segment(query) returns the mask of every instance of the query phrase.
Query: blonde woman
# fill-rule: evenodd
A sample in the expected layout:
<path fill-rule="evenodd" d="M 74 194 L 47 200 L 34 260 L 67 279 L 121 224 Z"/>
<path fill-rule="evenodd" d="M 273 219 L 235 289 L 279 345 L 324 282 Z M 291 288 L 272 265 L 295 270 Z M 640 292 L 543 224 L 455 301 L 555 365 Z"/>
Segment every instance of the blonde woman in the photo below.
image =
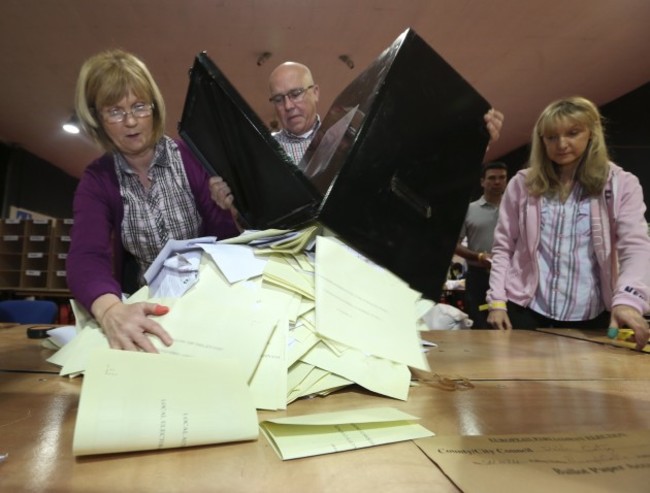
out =
<path fill-rule="evenodd" d="M 490 326 L 499 329 L 532 329 L 540 327 L 581 328 L 627 327 L 634 330 L 637 348 L 641 349 L 649 340 L 648 324 L 642 314 L 648 310 L 649 288 L 644 282 L 650 263 L 650 241 L 644 216 L 646 209 L 639 180 L 609 160 L 600 113 L 593 103 L 583 97 L 572 97 L 552 102 L 541 114 L 534 127 L 528 168 L 521 171 L 510 181 L 501 203 L 492 252 L 492 265 L 488 295 Z"/>
<path fill-rule="evenodd" d="M 208 235 L 224 238 L 237 235 L 238 231 L 230 214 L 217 206 L 210 197 L 207 173 L 185 145 L 164 135 L 165 121 L 165 105 L 158 88 L 146 65 L 134 55 L 120 50 L 111 50 L 92 56 L 82 65 L 77 83 L 75 109 L 86 131 L 106 153 L 86 168 L 75 193 L 73 207 L 74 222 L 67 262 L 68 285 L 74 297 L 93 314 L 103 329 L 112 348 L 156 352 L 147 334 L 153 334 L 169 345 L 173 342 L 168 333 L 148 315 L 162 315 L 167 308 L 149 303 L 122 304 L 124 258 L 134 258 L 137 265 L 135 289 L 143 283 L 143 274 L 169 239 L 187 239 Z"/>

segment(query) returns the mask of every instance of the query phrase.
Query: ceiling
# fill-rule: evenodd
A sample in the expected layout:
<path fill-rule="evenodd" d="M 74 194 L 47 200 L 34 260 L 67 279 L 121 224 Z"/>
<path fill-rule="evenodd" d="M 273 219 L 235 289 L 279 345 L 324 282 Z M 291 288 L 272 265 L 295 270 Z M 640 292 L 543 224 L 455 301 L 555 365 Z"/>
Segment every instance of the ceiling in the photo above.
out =
<path fill-rule="evenodd" d="M 320 114 L 324 115 L 335 97 L 404 30 L 410 26 L 507 117 L 501 140 L 490 148 L 488 157 L 499 156 L 527 142 L 530 130 L 541 109 L 554 98 L 580 93 L 602 105 L 650 81 L 650 0 L 185 0 L 1 0 L 0 11 L 0 141 L 23 148 L 76 177 L 100 151 L 87 137 L 66 135 L 60 126 L 72 114 L 74 85 L 82 60 L 100 50 L 117 47 L 136 53 L 146 62 L 162 90 L 168 109 L 168 133 L 176 137 L 176 126 L 181 114 L 188 83 L 187 73 L 197 52 L 205 50 L 265 122 L 274 120 L 273 109 L 268 101 L 267 78 L 273 67 L 286 60 L 295 60 L 309 65 L 321 90 Z M 352 70 L 338 58 L 347 54 L 355 64 Z M 257 61 L 264 51 L 272 54 L 261 66 Z"/>

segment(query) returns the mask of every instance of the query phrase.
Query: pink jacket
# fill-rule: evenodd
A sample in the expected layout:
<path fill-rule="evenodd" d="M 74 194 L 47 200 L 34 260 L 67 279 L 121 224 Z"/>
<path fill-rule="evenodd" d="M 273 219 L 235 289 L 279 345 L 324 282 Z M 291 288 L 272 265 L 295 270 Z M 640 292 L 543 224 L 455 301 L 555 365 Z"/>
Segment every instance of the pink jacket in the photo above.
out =
<path fill-rule="evenodd" d="M 645 284 L 650 268 L 650 239 L 644 215 L 646 207 L 643 201 L 643 192 L 637 177 L 611 162 L 609 176 L 602 194 L 591 199 L 591 227 L 594 248 L 599 268 L 601 290 L 603 301 L 608 310 L 617 305 L 629 305 L 644 313 L 649 311 L 650 288 Z M 529 305 L 534 295 L 539 281 L 536 254 L 540 238 L 540 220 L 541 198 L 530 196 L 524 183 L 528 170 L 521 170 L 510 180 L 500 206 L 499 218 L 495 232 L 492 253 L 492 267 L 490 277 L 490 288 L 487 294 L 487 302 L 508 300 L 525 307 Z"/>

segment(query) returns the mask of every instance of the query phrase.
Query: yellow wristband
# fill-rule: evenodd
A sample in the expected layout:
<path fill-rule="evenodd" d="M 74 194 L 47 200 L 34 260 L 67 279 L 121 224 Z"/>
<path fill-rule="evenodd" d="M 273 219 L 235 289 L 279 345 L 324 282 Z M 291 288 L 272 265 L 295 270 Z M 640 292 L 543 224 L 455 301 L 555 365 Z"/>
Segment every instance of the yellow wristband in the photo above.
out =
<path fill-rule="evenodd" d="M 506 302 L 502 301 L 493 301 L 489 303 L 489 310 L 502 310 L 506 311 L 507 307 Z"/>
<path fill-rule="evenodd" d="M 477 260 L 480 262 L 482 262 L 485 257 L 485 252 L 479 252 L 477 256 Z"/>

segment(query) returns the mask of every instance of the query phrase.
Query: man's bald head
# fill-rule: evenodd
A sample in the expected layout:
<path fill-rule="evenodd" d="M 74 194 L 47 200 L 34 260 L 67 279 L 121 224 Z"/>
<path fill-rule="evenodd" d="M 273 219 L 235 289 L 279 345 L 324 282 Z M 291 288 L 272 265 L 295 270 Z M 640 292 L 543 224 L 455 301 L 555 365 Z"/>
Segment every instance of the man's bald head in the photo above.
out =
<path fill-rule="evenodd" d="M 281 64 L 272 71 L 269 78 L 270 95 L 278 117 L 284 129 L 296 135 L 307 133 L 314 125 L 317 117 L 317 104 L 319 97 L 319 87 L 314 82 L 310 69 L 302 64 L 290 61 Z"/>

